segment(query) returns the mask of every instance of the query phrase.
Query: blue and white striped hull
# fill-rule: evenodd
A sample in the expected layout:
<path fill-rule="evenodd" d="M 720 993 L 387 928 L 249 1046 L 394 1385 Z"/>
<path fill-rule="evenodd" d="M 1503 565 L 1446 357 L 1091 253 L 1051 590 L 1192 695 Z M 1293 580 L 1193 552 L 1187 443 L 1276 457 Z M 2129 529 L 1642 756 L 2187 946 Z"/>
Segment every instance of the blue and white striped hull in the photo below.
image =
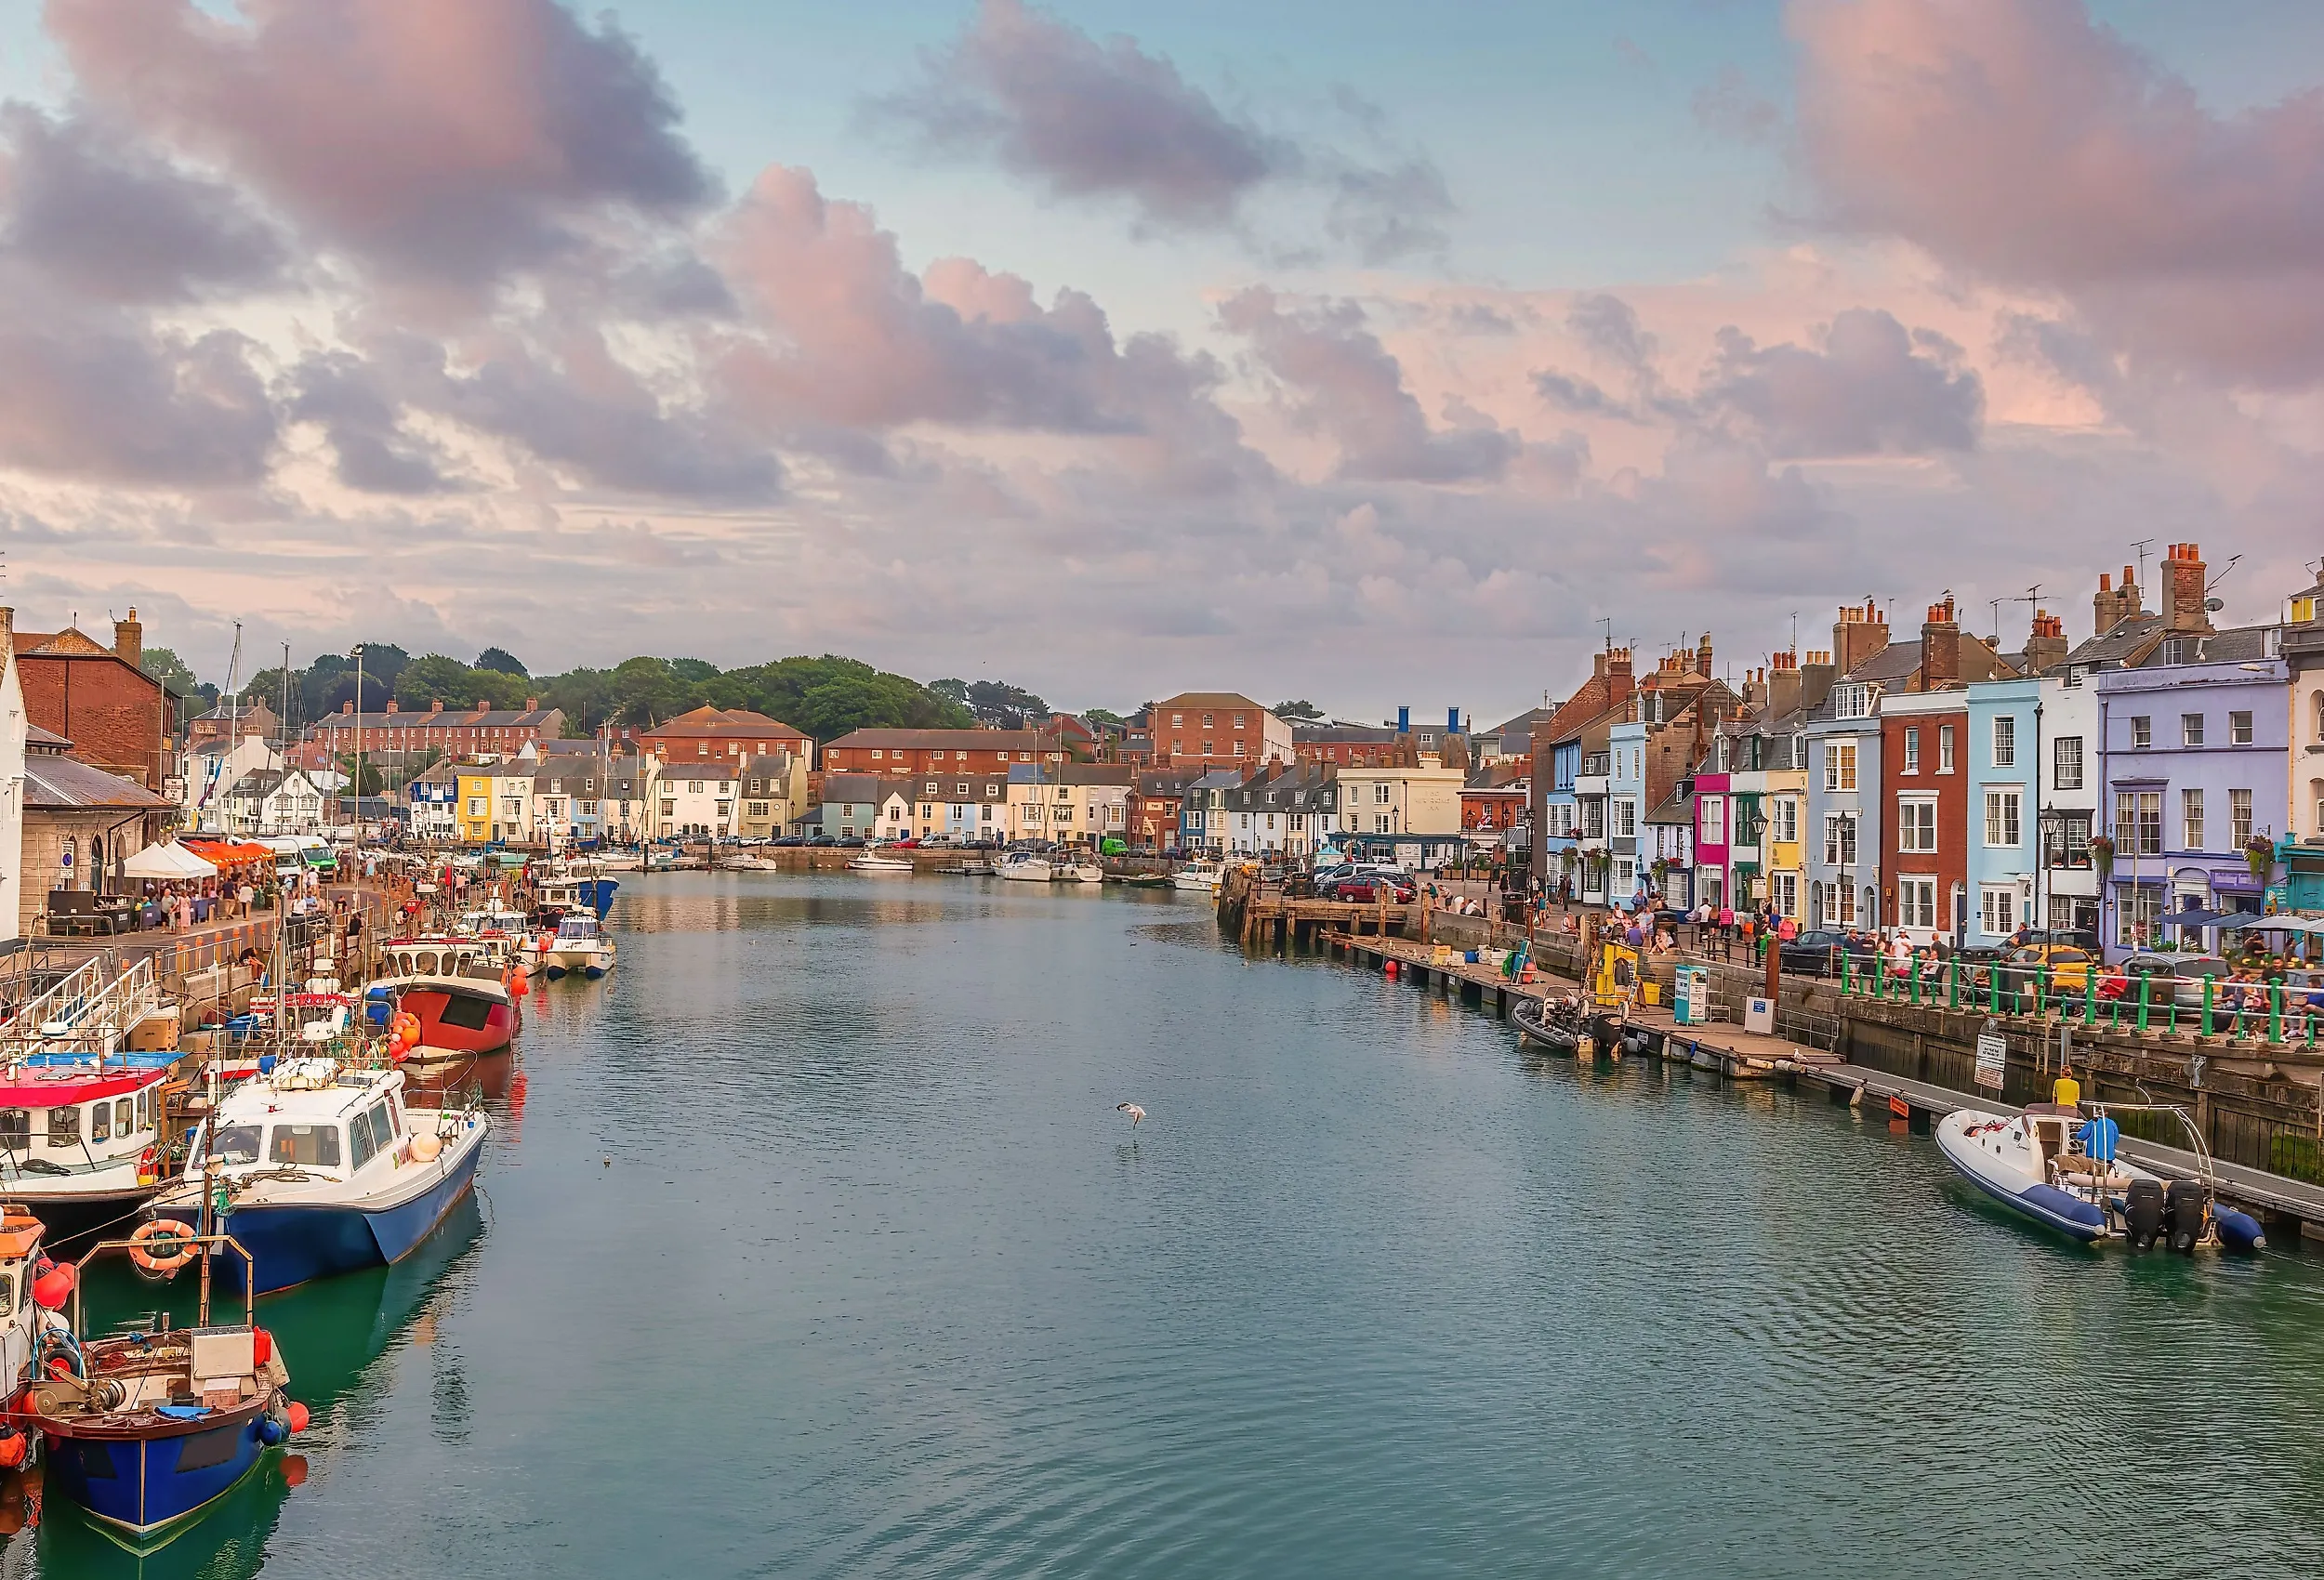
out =
<path fill-rule="evenodd" d="M 386 1204 L 238 1204 L 219 1225 L 250 1253 L 257 1295 L 271 1294 L 318 1279 L 399 1262 L 430 1234 L 471 1187 L 484 1133 L 481 1126 L 447 1143 L 448 1164 L 426 1188 Z M 228 1290 L 239 1294 L 244 1272 L 240 1259 L 230 1256 L 216 1258 L 215 1274 Z"/>

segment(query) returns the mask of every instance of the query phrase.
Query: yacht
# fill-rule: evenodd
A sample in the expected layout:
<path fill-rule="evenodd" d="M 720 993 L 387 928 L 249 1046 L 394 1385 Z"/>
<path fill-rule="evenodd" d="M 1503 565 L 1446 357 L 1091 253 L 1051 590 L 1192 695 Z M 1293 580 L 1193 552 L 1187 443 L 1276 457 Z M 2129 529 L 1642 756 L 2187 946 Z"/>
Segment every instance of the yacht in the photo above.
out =
<path fill-rule="evenodd" d="M 1171 885 L 1174 889 L 1217 895 L 1222 881 L 1222 866 L 1219 862 L 1204 859 L 1190 862 L 1172 876 Z"/>
<path fill-rule="evenodd" d="M 1052 881 L 1052 862 L 1044 855 L 1031 850 L 1009 853 L 998 865 L 998 876 L 1006 880 L 1047 883 Z"/>
<path fill-rule="evenodd" d="M 865 850 L 847 863 L 848 870 L 859 872 L 912 874 L 915 870 L 914 862 L 909 859 L 874 847 Z"/>

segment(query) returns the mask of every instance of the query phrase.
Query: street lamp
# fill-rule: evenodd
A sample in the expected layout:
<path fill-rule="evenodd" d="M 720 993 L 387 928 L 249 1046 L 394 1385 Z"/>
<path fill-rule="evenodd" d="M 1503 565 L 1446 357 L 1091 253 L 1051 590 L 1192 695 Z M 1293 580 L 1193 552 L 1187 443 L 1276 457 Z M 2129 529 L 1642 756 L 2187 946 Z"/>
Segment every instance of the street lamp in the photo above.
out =
<path fill-rule="evenodd" d="M 355 751 L 351 779 L 353 791 L 354 845 L 353 854 L 356 870 L 360 873 L 363 838 L 362 801 L 363 742 L 363 721 L 365 704 L 363 665 L 365 644 L 358 643 L 351 648 L 350 654 L 357 664 L 357 685 L 355 697 L 354 733 Z"/>

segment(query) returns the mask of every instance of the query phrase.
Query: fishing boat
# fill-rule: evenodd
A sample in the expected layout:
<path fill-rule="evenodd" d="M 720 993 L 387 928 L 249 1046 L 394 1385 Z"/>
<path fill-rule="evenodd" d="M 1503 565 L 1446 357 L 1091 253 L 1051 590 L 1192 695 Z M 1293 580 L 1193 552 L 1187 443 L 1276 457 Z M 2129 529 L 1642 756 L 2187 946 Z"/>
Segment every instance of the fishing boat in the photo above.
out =
<path fill-rule="evenodd" d="M 1172 876 L 1170 882 L 1174 889 L 1217 895 L 1222 882 L 1223 869 L 1220 862 L 1208 860 L 1199 860 L 1189 863 Z"/>
<path fill-rule="evenodd" d="M 44 1373 L 23 1396 L 23 1416 L 43 1437 L 47 1457 L 46 1482 L 105 1526 L 143 1544 L 162 1541 L 242 1483 L 268 1453 L 307 1425 L 308 1411 L 288 1397 L 289 1373 L 269 1333 L 256 1325 L 252 1297 L 245 1292 L 240 1323 L 215 1323 L 210 1308 L 210 1280 L 205 1278 L 196 1325 L 172 1328 L 164 1315 L 150 1328 L 109 1338 L 88 1338 L 83 1322 L 80 1272 L 98 1255 L 127 1253 L 144 1266 L 175 1269 L 200 1258 L 220 1272 L 236 1268 L 247 1291 L 248 1253 L 230 1236 L 172 1230 L 100 1243 L 83 1258 L 72 1280 L 72 1331 L 46 1330 L 42 1336 Z"/>
<path fill-rule="evenodd" d="M 1087 885 L 1103 884 L 1104 876 L 1103 868 L 1096 862 L 1086 861 L 1054 863 L 1053 876 L 1056 880 Z"/>
<path fill-rule="evenodd" d="M 1009 854 L 999 863 L 997 876 L 1005 880 L 1048 883 L 1052 880 L 1052 864 L 1047 857 L 1037 852 L 1022 851 Z"/>
<path fill-rule="evenodd" d="M 602 933 L 598 917 L 585 911 L 565 915 L 543 952 L 542 968 L 552 981 L 569 974 L 579 974 L 592 980 L 602 978 L 614 963 L 615 947 L 612 939 Z"/>
<path fill-rule="evenodd" d="M 893 855 L 875 848 L 866 849 L 847 863 L 847 870 L 868 873 L 890 873 L 911 874 L 916 870 L 913 862 L 907 858 Z"/>
<path fill-rule="evenodd" d="M 165 1116 L 164 1091 L 176 1054 L 116 1055 L 100 1067 L 56 1055 L 41 1055 L 0 1072 L 0 1193 L 37 1215 L 53 1241 L 74 1239 L 134 1218 L 159 1183 L 158 1127 Z"/>
<path fill-rule="evenodd" d="M 393 941 L 382 947 L 383 976 L 368 989 L 375 1020 L 382 1020 L 397 1006 L 417 1016 L 420 1023 L 419 1049 L 463 1055 L 494 1054 L 508 1049 L 521 1025 L 521 1011 L 501 951 L 491 940 L 474 937 L 439 936 Z"/>
<path fill-rule="evenodd" d="M 2018 1115 L 1961 1109 L 1939 1120 L 1934 1137 L 1948 1163 L 1972 1186 L 2024 1217 L 2084 1243 L 2127 1242 L 2141 1251 L 2161 1239 L 2181 1253 L 2205 1248 L 2256 1249 L 2265 1243 L 2258 1220 L 2218 1201 L 2197 1130 L 2183 1111 L 2168 1105 L 2064 1105 L 2030 1104 Z M 2108 1111 L 2176 1113 L 2185 1125 L 2201 1169 L 2200 1178 L 2169 1180 L 2119 1157 L 2119 1128 Z"/>
<path fill-rule="evenodd" d="M 228 1092 L 191 1139 L 184 1176 L 156 1196 L 150 1210 L 157 1219 L 195 1216 L 223 1196 L 216 1225 L 247 1250 L 257 1294 L 268 1294 L 324 1277 L 399 1261 L 421 1243 L 470 1188 L 489 1124 L 481 1109 L 405 1107 L 403 1073 L 320 1058 L 291 1060 Z M 231 1280 L 245 1271 L 229 1259 L 219 1270 Z"/>

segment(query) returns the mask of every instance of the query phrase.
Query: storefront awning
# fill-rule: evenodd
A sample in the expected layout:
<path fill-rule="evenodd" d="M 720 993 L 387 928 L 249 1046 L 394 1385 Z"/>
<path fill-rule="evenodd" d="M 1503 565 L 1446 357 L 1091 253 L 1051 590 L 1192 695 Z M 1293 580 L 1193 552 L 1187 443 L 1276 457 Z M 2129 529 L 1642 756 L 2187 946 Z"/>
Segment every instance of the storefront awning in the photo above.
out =
<path fill-rule="evenodd" d="M 237 840 L 187 836 L 178 841 L 181 845 L 205 860 L 218 865 L 228 865 L 252 862 L 274 862 L 276 853 L 267 846 Z"/>

